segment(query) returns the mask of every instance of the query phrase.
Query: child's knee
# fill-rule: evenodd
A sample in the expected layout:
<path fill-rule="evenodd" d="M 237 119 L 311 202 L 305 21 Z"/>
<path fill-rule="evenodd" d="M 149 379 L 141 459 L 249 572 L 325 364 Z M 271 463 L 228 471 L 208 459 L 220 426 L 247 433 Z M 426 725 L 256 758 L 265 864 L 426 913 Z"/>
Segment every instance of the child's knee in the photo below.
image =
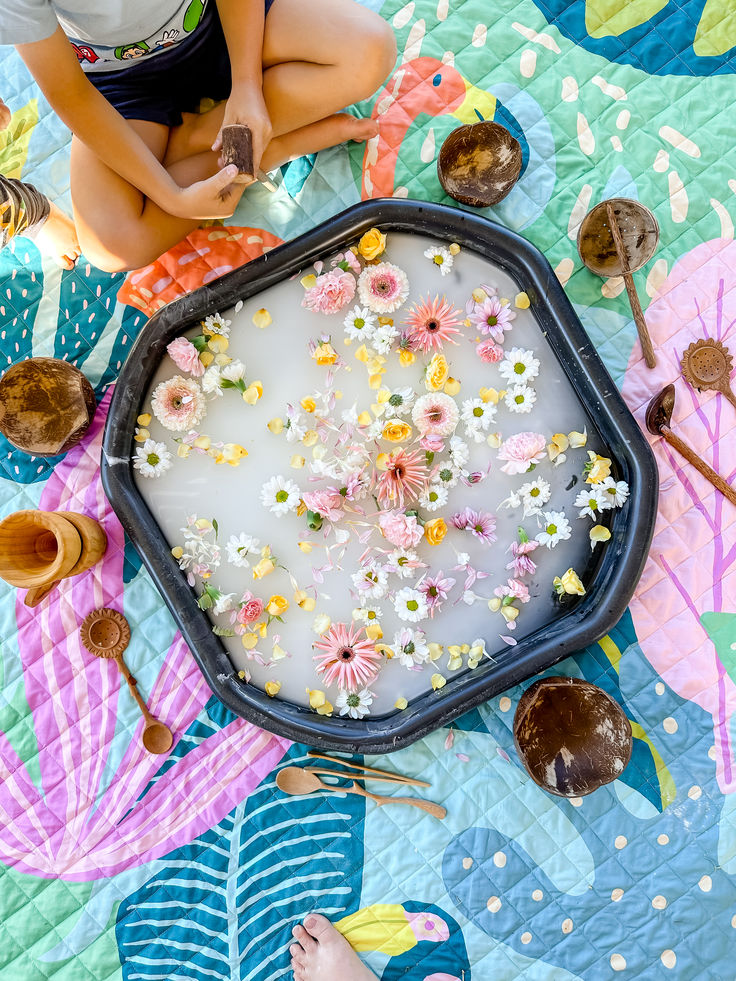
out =
<path fill-rule="evenodd" d="M 397 51 L 395 34 L 389 24 L 376 14 L 371 14 L 357 42 L 358 51 L 350 51 L 351 64 L 354 70 L 357 64 L 366 81 L 366 95 L 372 94 L 387 78 L 395 66 Z"/>

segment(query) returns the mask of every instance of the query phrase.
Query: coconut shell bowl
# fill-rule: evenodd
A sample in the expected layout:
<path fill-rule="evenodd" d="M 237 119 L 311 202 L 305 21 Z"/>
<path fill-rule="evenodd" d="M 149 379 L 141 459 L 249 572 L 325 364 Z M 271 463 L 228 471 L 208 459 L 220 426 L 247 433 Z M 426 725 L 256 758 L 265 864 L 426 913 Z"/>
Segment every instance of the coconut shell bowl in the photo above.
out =
<path fill-rule="evenodd" d="M 489 120 L 456 128 L 445 140 L 440 151 L 437 164 L 439 181 L 446 193 L 461 203 L 476 207 L 488 207 L 499 203 L 510 193 L 520 175 L 522 166 L 522 152 L 520 144 L 505 127 Z"/>

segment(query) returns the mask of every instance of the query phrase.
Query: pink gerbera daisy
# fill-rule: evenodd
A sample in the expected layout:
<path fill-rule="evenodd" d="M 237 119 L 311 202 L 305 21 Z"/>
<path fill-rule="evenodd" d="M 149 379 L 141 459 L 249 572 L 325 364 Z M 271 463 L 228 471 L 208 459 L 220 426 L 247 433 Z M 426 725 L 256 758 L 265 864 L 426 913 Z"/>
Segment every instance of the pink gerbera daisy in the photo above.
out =
<path fill-rule="evenodd" d="M 480 330 L 483 334 L 490 335 L 498 344 L 503 343 L 504 331 L 509 330 L 511 326 L 511 322 L 515 317 L 515 313 L 506 305 L 502 304 L 498 297 L 489 297 L 484 301 L 477 305 L 474 311 L 470 313 L 469 317 L 471 324 Z"/>
<path fill-rule="evenodd" d="M 172 431 L 186 431 L 197 425 L 205 414 L 205 398 L 200 386 L 196 381 L 178 375 L 159 384 L 153 392 L 152 407 L 155 416 L 164 427 Z"/>
<path fill-rule="evenodd" d="M 429 434 L 439 436 L 446 436 L 455 431 L 459 416 L 459 412 L 457 404 L 453 398 L 441 392 L 432 392 L 420 397 L 415 404 L 412 411 L 412 420 L 422 435 Z"/>
<path fill-rule="evenodd" d="M 397 506 L 402 508 L 407 500 L 415 500 L 423 488 L 427 478 L 427 468 L 418 452 L 408 452 L 404 450 L 399 450 L 389 455 L 385 471 L 380 474 L 377 481 L 377 497 L 380 505 L 384 508 Z"/>
<path fill-rule="evenodd" d="M 349 691 L 355 691 L 362 686 L 366 686 L 375 679 L 378 673 L 381 656 L 376 650 L 374 642 L 362 636 L 365 628 L 350 624 L 338 623 L 332 625 L 320 641 L 312 645 L 319 653 L 314 655 L 317 673 L 324 676 L 324 683 L 328 686 L 336 682 L 340 688 Z"/>
<path fill-rule="evenodd" d="M 452 336 L 460 333 L 456 325 L 461 324 L 462 313 L 443 297 L 437 295 L 432 301 L 429 296 L 425 301 L 415 304 L 408 314 L 404 322 L 408 327 L 407 340 L 411 350 L 426 353 L 433 351 L 441 351 L 444 342 L 457 343 Z"/>
<path fill-rule="evenodd" d="M 373 312 L 381 314 L 391 313 L 397 310 L 403 303 L 408 295 L 409 287 L 407 276 L 399 267 L 387 262 L 383 262 L 365 268 L 358 279 L 358 289 L 361 302 L 369 307 Z"/>

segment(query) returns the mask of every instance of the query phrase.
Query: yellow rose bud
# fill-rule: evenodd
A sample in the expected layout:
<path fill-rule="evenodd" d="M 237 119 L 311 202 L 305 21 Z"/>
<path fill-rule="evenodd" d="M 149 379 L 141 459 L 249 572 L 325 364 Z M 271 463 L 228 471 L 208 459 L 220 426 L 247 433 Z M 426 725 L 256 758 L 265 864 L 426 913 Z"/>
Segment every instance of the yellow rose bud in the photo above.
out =
<path fill-rule="evenodd" d="M 244 681 L 249 680 L 249 678 L 244 670 L 240 670 L 239 672 L 238 670 L 238 678 Z"/>
<path fill-rule="evenodd" d="M 312 624 L 312 628 L 315 633 L 322 635 L 328 631 L 332 622 L 328 614 L 319 614 L 315 616 Z"/>
<path fill-rule="evenodd" d="M 256 634 L 251 632 L 247 632 L 241 636 L 241 640 L 242 644 L 246 650 L 252 650 L 257 646 L 259 637 Z"/>
<path fill-rule="evenodd" d="M 312 543 L 307 541 L 298 541 L 298 547 L 304 554 L 308 554 L 312 552 L 313 547 Z"/>
<path fill-rule="evenodd" d="M 289 608 L 289 601 L 283 596 L 279 594 L 273 594 L 270 598 L 265 608 L 268 613 L 272 616 L 280 616 Z"/>
<path fill-rule="evenodd" d="M 611 539 L 611 533 L 609 529 L 601 525 L 596 525 L 591 528 L 589 535 L 591 542 L 591 549 L 593 549 L 598 542 L 605 542 Z"/>
<path fill-rule="evenodd" d="M 172 556 L 176 559 L 180 559 L 183 554 L 183 550 L 182 546 L 177 546 L 173 548 L 172 547 L 171 552 Z"/>
<path fill-rule="evenodd" d="M 271 558 L 263 558 L 252 568 L 252 575 L 254 580 L 260 580 L 274 571 L 275 565 Z"/>
<path fill-rule="evenodd" d="M 311 289 L 316 283 L 317 277 L 313 274 L 307 274 L 301 278 L 300 282 L 302 286 L 306 289 Z"/>
<path fill-rule="evenodd" d="M 193 445 L 197 448 L 205 450 L 209 450 L 210 446 L 210 437 L 205 435 L 201 435 L 196 438 Z"/>
<path fill-rule="evenodd" d="M 587 429 L 582 432 L 574 431 L 568 434 L 569 444 L 571 448 L 580 448 L 586 445 L 587 441 Z"/>
<path fill-rule="evenodd" d="M 358 252 L 362 258 L 368 261 L 374 260 L 385 251 L 386 241 L 386 234 L 381 232 L 376 228 L 372 228 L 362 236 L 358 244 Z"/>
<path fill-rule="evenodd" d="M 367 625 L 365 629 L 366 635 L 368 639 L 376 641 L 381 639 L 383 636 L 383 632 L 379 623 L 374 622 Z"/>
<path fill-rule="evenodd" d="M 252 322 L 257 328 L 262 329 L 268 326 L 272 323 L 272 316 L 266 308 L 261 308 L 252 316 Z"/>
<path fill-rule="evenodd" d="M 317 431 L 311 429 L 306 431 L 306 432 L 302 439 L 303 446 L 309 447 L 314 446 L 317 442 L 319 437 Z"/>
<path fill-rule="evenodd" d="M 444 386 L 444 392 L 449 395 L 453 396 L 457 395 L 460 391 L 461 387 L 461 383 L 457 379 L 450 377 L 446 382 Z"/>
<path fill-rule="evenodd" d="M 571 567 L 561 576 L 561 583 L 565 592 L 572 595 L 585 595 L 585 589 L 578 575 Z"/>
<path fill-rule="evenodd" d="M 407 708 L 408 702 L 406 698 L 400 697 L 395 701 L 394 707 L 398 710 L 403 710 Z"/>
<path fill-rule="evenodd" d="M 432 687 L 435 691 L 443 688 L 446 684 L 446 680 L 443 675 L 438 673 L 434 673 L 431 677 L 431 683 Z"/>
<path fill-rule="evenodd" d="M 425 523 L 424 528 L 424 535 L 427 541 L 431 545 L 437 545 L 442 542 L 448 530 L 445 521 L 441 518 L 435 518 Z"/>
<path fill-rule="evenodd" d="M 435 661 L 439 659 L 443 652 L 443 646 L 434 642 L 428 643 L 429 656 L 431 661 Z"/>
<path fill-rule="evenodd" d="M 412 428 L 408 423 L 401 421 L 391 421 L 385 423 L 382 433 L 382 438 L 396 443 L 403 442 L 411 438 L 412 434 Z"/>
<path fill-rule="evenodd" d="M 335 363 L 338 357 L 337 353 L 328 341 L 319 345 L 313 352 L 311 356 L 318 365 L 323 366 L 331 365 Z"/>
<path fill-rule="evenodd" d="M 281 683 L 278 681 L 269 681 L 265 683 L 264 688 L 267 694 L 271 697 L 275 697 L 279 692 L 281 688 Z"/>
<path fill-rule="evenodd" d="M 402 348 L 399 353 L 399 362 L 402 367 L 407 367 L 413 365 L 416 359 L 415 353 L 406 348 Z"/>
<path fill-rule="evenodd" d="M 472 291 L 472 296 L 473 300 L 477 303 L 482 303 L 486 300 L 488 295 L 485 290 L 479 287 Z"/>
<path fill-rule="evenodd" d="M 364 427 L 370 425 L 372 421 L 372 417 L 368 411 L 364 411 L 359 414 L 357 418 L 357 422 L 359 426 Z"/>
<path fill-rule="evenodd" d="M 448 379 L 449 375 L 449 365 L 444 355 L 440 353 L 435 353 L 426 369 L 425 378 L 425 386 L 428 391 L 441 391 Z"/>
<path fill-rule="evenodd" d="M 519 309 L 528 309 L 530 306 L 530 300 L 526 292 L 521 292 L 516 295 L 515 300 L 515 306 Z"/>
<path fill-rule="evenodd" d="M 316 408 L 316 402 L 314 398 L 310 396 L 305 396 L 301 401 L 301 405 L 305 412 L 310 413 L 314 412 Z"/>

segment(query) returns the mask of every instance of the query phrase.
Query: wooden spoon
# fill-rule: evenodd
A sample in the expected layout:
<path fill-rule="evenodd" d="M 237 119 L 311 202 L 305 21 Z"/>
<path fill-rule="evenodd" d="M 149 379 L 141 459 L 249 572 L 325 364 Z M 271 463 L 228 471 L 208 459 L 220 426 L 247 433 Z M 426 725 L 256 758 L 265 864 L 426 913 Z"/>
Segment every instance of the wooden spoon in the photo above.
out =
<path fill-rule="evenodd" d="M 280 790 L 289 795 L 306 795 L 319 791 L 324 791 L 342 793 L 351 793 L 374 800 L 379 806 L 391 803 L 405 804 L 419 808 L 439 819 L 444 819 L 447 813 L 445 808 L 433 802 L 418 798 L 381 796 L 368 792 L 354 781 L 350 787 L 334 786 L 323 783 L 317 775 L 299 767 L 292 766 L 283 769 L 277 774 L 276 783 Z"/>
<path fill-rule="evenodd" d="M 687 444 L 678 437 L 670 428 L 669 424 L 671 420 L 675 402 L 675 390 L 674 385 L 670 384 L 651 400 L 648 406 L 645 419 L 647 428 L 651 434 L 660 436 L 690 462 L 698 471 L 702 475 L 732 503 L 736 506 L 736 491 Z"/>
<path fill-rule="evenodd" d="M 165 754 L 170 750 L 173 743 L 173 736 L 170 729 L 152 715 L 137 689 L 137 682 L 130 672 L 123 659 L 122 655 L 130 640 L 130 627 L 124 616 L 115 610 L 105 608 L 95 610 L 86 617 L 80 628 L 81 639 L 85 648 L 95 656 L 115 660 L 120 671 L 127 682 L 131 693 L 146 720 L 141 740 L 146 750 L 153 754 Z"/>
<path fill-rule="evenodd" d="M 730 385 L 730 376 L 733 366 L 733 358 L 727 347 L 721 341 L 711 338 L 704 338 L 690 345 L 685 351 L 681 360 L 683 375 L 689 384 L 700 391 L 707 390 L 720 392 L 736 409 L 736 397 Z"/>
<path fill-rule="evenodd" d="M 307 755 L 312 758 L 322 760 L 368 774 L 375 775 L 376 779 L 381 778 L 394 780 L 393 781 L 417 786 L 430 787 L 430 783 L 419 779 L 408 777 L 403 775 L 359 765 L 343 759 L 329 756 L 310 750 Z M 328 771 L 336 773 L 336 775 L 341 775 L 336 771 Z"/>

